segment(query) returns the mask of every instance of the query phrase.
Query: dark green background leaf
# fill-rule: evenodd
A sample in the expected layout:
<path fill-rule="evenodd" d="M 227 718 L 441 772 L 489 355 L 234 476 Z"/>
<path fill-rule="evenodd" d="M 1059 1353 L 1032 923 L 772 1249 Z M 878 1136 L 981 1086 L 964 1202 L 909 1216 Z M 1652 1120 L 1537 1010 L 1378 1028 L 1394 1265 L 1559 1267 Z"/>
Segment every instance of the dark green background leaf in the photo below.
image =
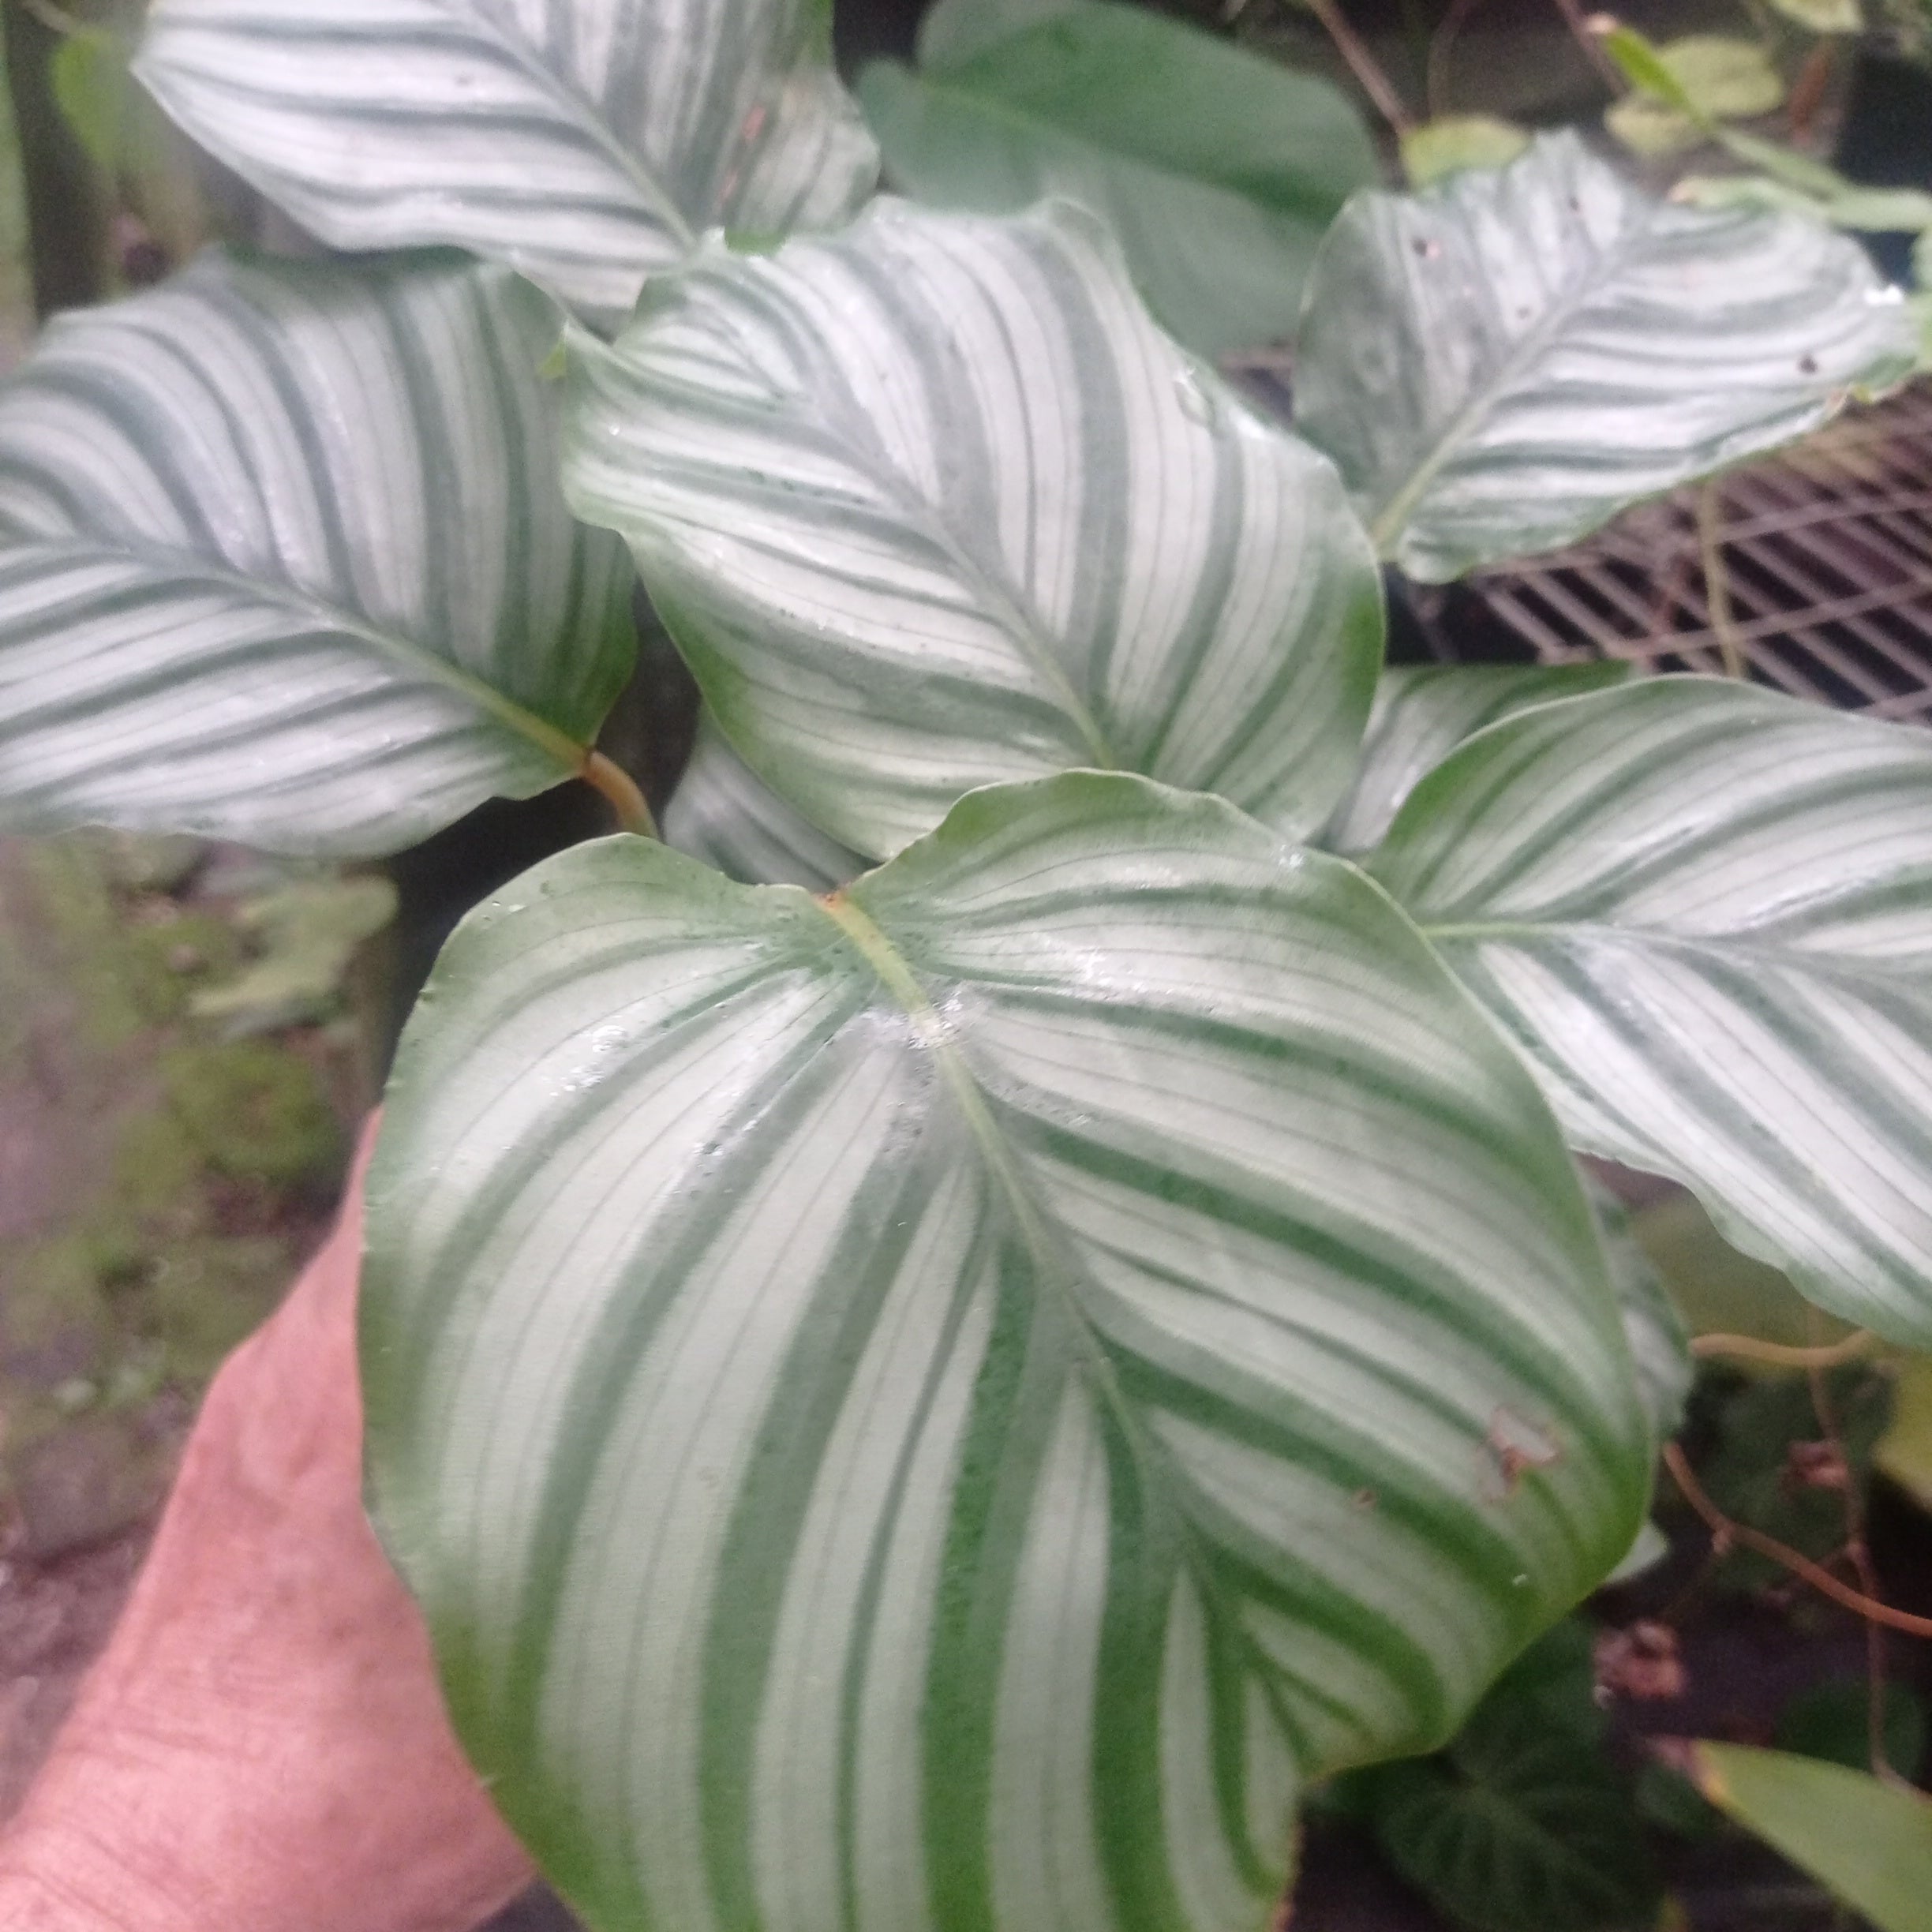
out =
<path fill-rule="evenodd" d="M 919 72 L 893 62 L 875 63 L 860 77 L 859 95 L 895 184 L 934 205 L 992 213 L 1017 210 L 1049 193 L 1079 200 L 1108 220 L 1149 307 L 1177 339 L 1210 358 L 1290 335 L 1316 245 L 1350 194 L 1377 178 L 1375 148 L 1356 108 L 1332 84 L 1215 39 L 1185 23 L 1106 0 L 1068 0 L 1039 10 L 987 6 L 987 0 L 944 0 L 925 25 Z"/>

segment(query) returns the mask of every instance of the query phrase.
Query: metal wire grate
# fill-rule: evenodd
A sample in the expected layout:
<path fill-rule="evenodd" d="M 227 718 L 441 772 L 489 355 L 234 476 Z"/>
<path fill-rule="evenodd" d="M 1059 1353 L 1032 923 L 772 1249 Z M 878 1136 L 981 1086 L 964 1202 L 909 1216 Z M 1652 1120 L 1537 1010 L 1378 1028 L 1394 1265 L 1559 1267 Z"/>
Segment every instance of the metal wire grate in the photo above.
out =
<path fill-rule="evenodd" d="M 1921 386 L 1848 416 L 1791 451 L 1632 511 L 1583 545 L 1532 561 L 1478 575 L 1470 588 L 1492 614 L 1546 662 L 1609 656 L 1636 661 L 1647 669 L 1742 673 L 1795 695 L 1870 714 L 1932 724 L 1932 386 Z"/>

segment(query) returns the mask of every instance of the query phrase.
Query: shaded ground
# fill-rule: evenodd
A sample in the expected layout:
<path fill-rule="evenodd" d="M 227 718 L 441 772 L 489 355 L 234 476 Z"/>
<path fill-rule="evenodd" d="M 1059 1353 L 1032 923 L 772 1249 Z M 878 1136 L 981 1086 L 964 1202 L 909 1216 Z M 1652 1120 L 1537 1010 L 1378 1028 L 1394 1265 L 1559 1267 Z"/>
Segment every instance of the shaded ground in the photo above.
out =
<path fill-rule="evenodd" d="M 94 834 L 0 844 L 0 1817 L 13 1809 L 120 1607 L 203 1387 L 220 1358 L 268 1312 L 328 1223 L 352 1122 L 370 1097 L 364 1032 L 339 990 L 360 938 L 388 914 L 388 889 L 374 882 L 289 875 L 244 855 L 180 840 L 135 841 Z"/>

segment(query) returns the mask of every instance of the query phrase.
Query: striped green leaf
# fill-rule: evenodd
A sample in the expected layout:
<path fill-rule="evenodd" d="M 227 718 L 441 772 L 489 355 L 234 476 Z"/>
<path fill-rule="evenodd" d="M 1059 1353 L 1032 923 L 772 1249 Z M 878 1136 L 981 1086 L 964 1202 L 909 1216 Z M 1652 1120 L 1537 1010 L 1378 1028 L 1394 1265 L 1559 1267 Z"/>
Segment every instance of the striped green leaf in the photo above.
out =
<path fill-rule="evenodd" d="M 1312 276 L 1295 369 L 1298 428 L 1339 462 L 1384 553 L 1418 580 L 1447 581 L 1479 564 L 1553 548 L 1583 535 L 1628 504 L 1804 433 L 1828 419 L 1853 391 L 1901 382 L 1911 372 L 1916 344 L 1902 295 L 1883 285 L 1858 245 L 1803 215 L 1734 208 L 1712 211 L 1654 200 L 1567 133 L 1542 137 L 1506 169 L 1463 172 L 1421 193 L 1359 195 L 1330 232 Z"/>
<path fill-rule="evenodd" d="M 1828 1309 L 1905 1342 L 1932 1342 L 1932 739 L 1909 728 L 1836 714 L 1754 687 L 1711 679 L 1654 680 L 1537 709 L 1481 732 L 1412 792 L 1372 867 L 1531 1060 L 1575 1146 L 1682 1180 L 1699 1193 L 1727 1237 L 1750 1253 L 1787 1267 L 1805 1293 Z"/>
<path fill-rule="evenodd" d="M 1259 1932 L 1286 1874 L 1294 1792 L 1305 1776 L 1442 1742 L 1501 1664 L 1623 1555 L 1641 1518 L 1648 1436 L 1586 1205 L 1535 1085 L 1389 903 L 1345 863 L 1294 850 L 1226 805 L 1122 776 L 1083 773 L 975 793 L 932 837 L 833 899 L 739 885 L 642 840 L 580 846 L 508 887 L 451 942 L 402 1046 L 370 1189 L 364 1338 L 373 1500 L 389 1546 L 427 1610 L 459 1729 L 501 1806 L 590 1923 L 699 1931 Z"/>
<path fill-rule="evenodd" d="M 0 391 L 0 828 L 36 830 L 83 822 L 195 832 L 288 852 L 366 856 L 400 848 L 495 794 L 527 796 L 575 773 L 635 654 L 622 546 L 572 524 L 556 486 L 557 395 L 536 373 L 559 328 L 552 305 L 507 272 L 438 254 L 361 268 L 244 260 L 212 254 L 159 290 L 56 323 L 21 375 Z"/>
<path fill-rule="evenodd" d="M 1534 706 L 1619 683 L 1629 676 L 1631 666 L 1615 660 L 1564 665 L 1431 665 L 1390 667 L 1379 680 L 1353 785 L 1320 836 L 1325 847 L 1352 858 L 1369 850 L 1382 840 L 1410 791 L 1462 742 L 1491 723 Z"/>
<path fill-rule="evenodd" d="M 768 235 L 843 219 L 872 189 L 877 151 L 828 63 L 829 8 L 820 0 L 154 0 L 137 74 L 200 144 L 314 233 L 341 249 L 451 244 L 518 268 L 595 321 L 613 324 L 627 313 L 646 275 L 682 259 L 712 226 Z"/>
<path fill-rule="evenodd" d="M 663 817 L 663 834 L 667 842 L 744 884 L 795 884 L 821 892 L 844 884 L 865 868 L 865 860 L 817 829 L 750 771 L 706 715 L 702 718 L 693 754 Z"/>
<path fill-rule="evenodd" d="M 1009 219 L 946 215 L 883 200 L 836 239 L 796 239 L 769 257 L 709 250 L 688 271 L 655 283 L 615 347 L 577 338 L 565 481 L 578 515 L 628 537 L 654 601 L 732 745 L 771 786 L 835 840 L 878 858 L 932 828 L 967 789 L 1070 767 L 1116 767 L 1222 795 L 1289 832 L 1319 826 L 1346 782 L 1381 653 L 1381 594 L 1372 554 L 1327 462 L 1265 421 L 1152 326 L 1094 218 L 1062 204 Z"/>
<path fill-rule="evenodd" d="M 1150 308 L 1182 342 L 1210 358 L 1290 335 L 1299 312 L 1302 283 L 1321 235 L 1351 193 L 1377 178 L 1376 148 L 1354 103 L 1331 84 L 1139 7 L 1084 0 L 1015 13 L 984 0 L 942 0 L 921 29 L 919 69 L 880 61 L 860 76 L 859 92 L 895 184 L 937 205 L 999 213 L 1056 193 L 1083 202 L 1107 218 Z"/>

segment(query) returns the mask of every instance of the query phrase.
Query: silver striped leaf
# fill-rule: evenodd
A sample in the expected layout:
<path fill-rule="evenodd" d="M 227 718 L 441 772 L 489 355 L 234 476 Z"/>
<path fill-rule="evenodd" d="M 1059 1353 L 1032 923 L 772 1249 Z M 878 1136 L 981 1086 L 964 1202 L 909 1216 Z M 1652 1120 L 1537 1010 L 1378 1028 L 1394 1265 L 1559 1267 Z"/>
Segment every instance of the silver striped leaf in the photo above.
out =
<path fill-rule="evenodd" d="M 441 253 L 359 267 L 239 260 L 214 253 L 156 290 L 55 322 L 21 373 L 0 391 L 0 829 L 41 830 L 80 823 L 191 832 L 291 852 L 367 856 L 401 848 L 493 795 L 529 796 L 575 773 L 635 656 L 628 564 L 619 544 L 573 524 L 556 485 L 558 394 L 537 374 L 560 323 L 550 302 L 507 272 Z"/>
<path fill-rule="evenodd" d="M 1529 707 L 1624 682 L 1632 667 L 1623 661 L 1606 660 L 1560 665 L 1432 665 L 1388 667 L 1378 682 L 1353 784 L 1320 837 L 1325 848 L 1352 859 L 1370 850 L 1382 840 L 1410 790 L 1464 740 L 1488 724 Z"/>
<path fill-rule="evenodd" d="M 1690 1185 L 1735 1245 L 1781 1267 L 1822 1306 L 1903 1342 L 1932 1342 L 1932 739 L 1915 729 L 1833 713 L 1759 688 L 1715 679 L 1655 680 L 1531 710 L 1475 736 L 1412 792 L 1372 867 L 1536 1067 L 1574 1146 Z"/>
<path fill-rule="evenodd" d="M 519 879 L 459 930 L 408 1028 L 369 1187 L 363 1340 L 373 1501 L 387 1544 L 425 1608 L 464 1743 L 548 1872 L 590 1923 L 704 1932 L 1256 1932 L 1287 1875 L 1294 1792 L 1307 1777 L 1443 1739 L 1503 1663 L 1623 1555 L 1641 1520 L 1649 1440 L 1604 1263 L 1575 1175 L 1533 1081 L 1387 900 L 1342 861 L 1295 850 L 1224 803 L 1121 775 L 1080 773 L 974 794 L 927 840 L 832 898 L 739 885 L 642 840 L 582 845 Z"/>
<path fill-rule="evenodd" d="M 1328 462 L 1260 417 L 1151 324 L 1099 223 L 1065 203 L 1007 219 L 945 214 L 882 200 L 838 238 L 796 239 L 769 257 L 711 249 L 685 272 L 656 283 L 615 346 L 575 339 L 565 486 L 579 515 L 628 537 L 655 603 L 732 746 L 765 781 L 832 837 L 875 859 L 930 829 L 966 790 L 1069 767 L 1120 768 L 1223 796 L 1286 831 L 1312 830 L 1345 787 L 1380 661 L 1383 612 L 1374 558 Z"/>
<path fill-rule="evenodd" d="M 1857 242 L 1804 215 L 1741 209 L 1707 210 L 1655 200 L 1567 133 L 1544 136 L 1504 169 L 1467 170 L 1416 195 L 1370 192 L 1356 197 L 1328 234 L 1312 275 L 1294 371 L 1298 428 L 1339 462 L 1383 553 L 1416 579 L 1443 582 L 1479 565 L 1554 548 L 1589 532 L 1626 506 L 1807 432 L 1829 418 L 1855 391 L 1887 388 L 1912 373 L 1915 334 L 1900 292 L 1883 284 Z"/>
<path fill-rule="evenodd" d="M 681 260 L 711 227 L 769 235 L 843 219 L 873 189 L 877 151 L 829 63 L 829 9 L 819 0 L 155 0 L 135 72 L 170 114 L 204 147 L 313 233 L 339 249 L 362 250 L 447 243 L 514 266 L 601 325 L 621 320 L 647 275 Z"/>
<path fill-rule="evenodd" d="M 1585 1182 L 1616 1295 L 1641 1395 L 1657 1443 L 1672 1439 L 1682 1425 L 1695 1372 L 1687 1326 L 1661 1273 L 1632 1229 L 1631 1214 L 1617 1196 L 1597 1177 L 1586 1174 Z"/>
<path fill-rule="evenodd" d="M 750 771 L 706 713 L 701 719 L 693 753 L 662 818 L 665 842 L 745 884 L 794 884 L 820 892 L 844 885 L 867 867 L 865 860 L 817 829 Z"/>

